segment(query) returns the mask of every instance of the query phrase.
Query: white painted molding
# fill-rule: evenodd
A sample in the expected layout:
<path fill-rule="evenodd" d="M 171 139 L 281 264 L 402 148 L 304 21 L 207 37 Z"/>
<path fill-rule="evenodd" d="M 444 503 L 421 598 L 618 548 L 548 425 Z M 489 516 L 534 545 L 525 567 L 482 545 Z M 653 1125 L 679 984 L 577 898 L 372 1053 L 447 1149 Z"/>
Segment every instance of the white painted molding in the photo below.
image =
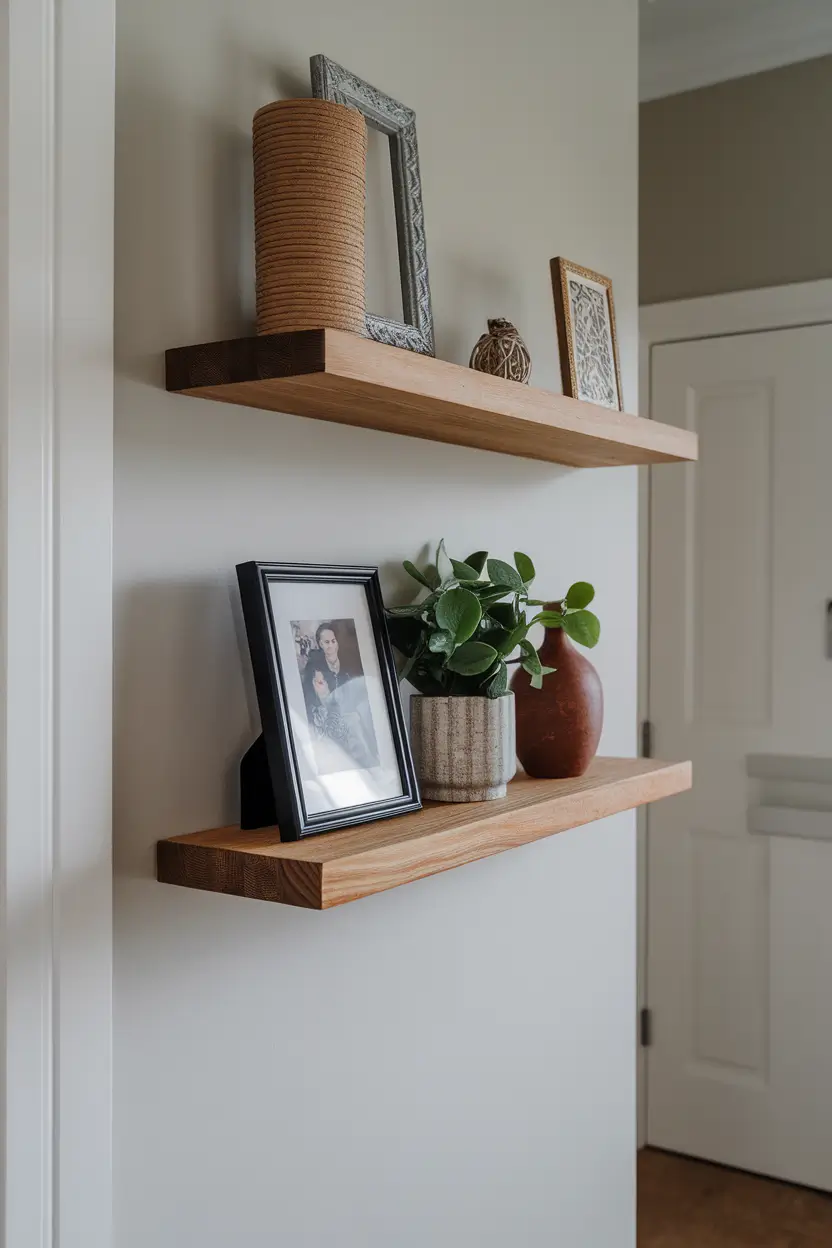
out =
<path fill-rule="evenodd" d="M 54 404 L 53 400 L 52 221 L 54 216 L 52 71 L 51 6 L 42 0 L 3 6 L 3 202 L 5 230 L 3 263 L 2 416 L 2 621 L 0 779 L 2 786 L 4 994 L 3 1073 L 4 1248 L 25 1244 L 45 1248 L 53 1243 L 53 936 L 51 891 L 54 860 L 53 815 L 53 608 L 51 494 Z"/>
<path fill-rule="evenodd" d="M 802 783 L 832 784 L 832 758 L 768 754 L 755 754 L 746 756 L 746 772 L 749 777 L 768 780 L 779 780 Z"/>
<path fill-rule="evenodd" d="M 748 829 L 751 834 L 773 837 L 783 837 L 817 841 L 832 841 L 832 810 L 809 809 L 789 806 L 768 806 L 764 805 L 751 807 L 748 812 Z"/>
<path fill-rule="evenodd" d="M 695 25 L 683 15 L 677 26 L 670 24 L 651 35 L 649 28 L 643 30 L 640 63 L 640 98 L 644 102 L 832 53 L 832 7 L 827 0 L 769 0 L 765 3 L 742 8 L 729 6 L 708 21 L 703 20 Z"/>
<path fill-rule="evenodd" d="M 832 321 L 832 279 L 697 298 L 640 307 L 639 318 L 642 353 L 660 343 L 823 323 Z M 649 387 L 644 385 L 646 378 L 642 371 L 642 396 L 649 396 Z"/>
<path fill-rule="evenodd" d="M 0 1022 L 3 1195 L 0 1240 L 4 1248 L 111 1248 L 111 1006 L 112 400 L 114 0 L 6 0 L 0 21 L 3 254 L 0 263 L 0 543 L 0 701 L 0 838 L 3 1004 Z"/>

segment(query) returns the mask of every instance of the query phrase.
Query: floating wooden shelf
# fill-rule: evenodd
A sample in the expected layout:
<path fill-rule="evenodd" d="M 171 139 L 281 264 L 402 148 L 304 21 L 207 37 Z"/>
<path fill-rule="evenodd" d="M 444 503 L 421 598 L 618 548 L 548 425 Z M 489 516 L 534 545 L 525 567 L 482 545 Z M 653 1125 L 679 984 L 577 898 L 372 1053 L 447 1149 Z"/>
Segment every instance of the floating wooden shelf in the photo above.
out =
<path fill-rule="evenodd" d="M 231 403 L 579 467 L 589 467 L 676 462 L 697 459 L 697 438 L 695 433 L 473 371 L 467 368 L 388 346 L 349 333 L 327 329 L 245 338 L 169 350 L 166 354 L 166 384 L 169 391 Z"/>
<path fill-rule="evenodd" d="M 587 775 L 575 780 L 543 781 L 521 776 L 511 783 L 506 799 L 470 804 L 428 803 L 421 812 L 282 844 L 276 828 L 247 832 L 231 827 L 170 838 L 157 843 L 157 877 L 161 882 L 321 910 L 369 896 L 691 788 L 691 764 L 611 758 L 596 759 Z"/>

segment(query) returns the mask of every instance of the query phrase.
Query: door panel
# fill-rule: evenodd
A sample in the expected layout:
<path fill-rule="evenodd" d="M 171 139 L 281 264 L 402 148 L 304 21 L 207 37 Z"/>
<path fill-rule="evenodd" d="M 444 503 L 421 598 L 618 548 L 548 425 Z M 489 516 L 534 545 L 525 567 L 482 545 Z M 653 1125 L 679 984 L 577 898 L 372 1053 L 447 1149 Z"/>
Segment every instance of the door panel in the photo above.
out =
<path fill-rule="evenodd" d="M 770 718 L 771 630 L 770 626 L 771 574 L 772 389 L 768 384 L 690 388 L 688 401 L 694 426 L 707 450 L 695 475 L 694 511 L 687 524 L 695 575 L 688 581 L 685 611 L 694 631 L 693 675 L 695 720 L 699 723 L 766 725 Z M 719 605 L 724 609 L 694 611 L 691 599 Z M 730 605 L 731 627 L 727 628 L 725 611 Z"/>
<path fill-rule="evenodd" d="M 768 1060 L 768 868 L 766 846 L 739 838 L 698 832 L 693 833 L 692 896 L 691 906 L 693 969 L 691 1012 L 692 1059 L 703 1075 L 733 1080 L 739 1074 L 766 1080 Z"/>
<path fill-rule="evenodd" d="M 655 725 L 657 754 L 694 759 L 694 792 L 650 811 L 648 827 L 648 1000 L 653 1013 L 653 1046 L 648 1052 L 648 1141 L 654 1145 L 832 1190 L 832 843 L 750 833 L 749 809 L 775 801 L 832 813 L 832 782 L 782 785 L 748 774 L 748 755 L 832 757 L 832 664 L 825 654 L 825 612 L 832 590 L 832 327 L 825 325 L 654 347 L 651 372 L 653 416 L 695 430 L 700 434 L 700 464 L 665 466 L 651 475 L 650 716 Z"/>

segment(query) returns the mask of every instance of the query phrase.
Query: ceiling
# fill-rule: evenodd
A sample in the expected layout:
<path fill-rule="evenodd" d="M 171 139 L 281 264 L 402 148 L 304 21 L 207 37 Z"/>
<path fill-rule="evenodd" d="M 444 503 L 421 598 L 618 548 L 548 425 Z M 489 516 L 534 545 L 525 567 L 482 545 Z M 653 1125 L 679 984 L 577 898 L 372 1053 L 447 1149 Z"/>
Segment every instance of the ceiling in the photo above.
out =
<path fill-rule="evenodd" d="M 832 52 L 832 0 L 640 0 L 641 34 L 641 99 L 648 100 L 826 54 Z"/>

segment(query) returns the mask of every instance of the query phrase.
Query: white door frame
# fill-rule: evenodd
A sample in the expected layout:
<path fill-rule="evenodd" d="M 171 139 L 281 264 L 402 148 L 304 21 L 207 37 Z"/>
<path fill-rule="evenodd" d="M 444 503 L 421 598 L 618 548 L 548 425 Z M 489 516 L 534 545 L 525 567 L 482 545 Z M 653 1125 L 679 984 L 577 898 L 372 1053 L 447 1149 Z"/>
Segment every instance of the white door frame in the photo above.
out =
<path fill-rule="evenodd" d="M 2 1165 L 0 1244 L 5 1248 L 108 1248 L 112 1242 L 111 1121 L 111 875 L 113 398 L 112 393 L 114 57 L 115 0 L 6 0 L 0 15 L 0 200 L 2 207 L 0 334 L 0 815 L 0 1158 Z"/>
<path fill-rule="evenodd" d="M 817 281 L 640 307 L 639 389 L 642 415 L 651 417 L 651 360 L 653 348 L 662 344 L 832 322 L 832 280 Z M 650 647 L 650 467 L 640 471 L 639 632 L 639 720 L 650 719 L 649 659 Z M 638 821 L 638 1010 L 648 1004 L 647 965 L 648 919 L 647 906 L 647 838 L 649 834 L 649 807 L 640 809 Z M 645 1052 L 640 1049 L 638 1067 L 638 1146 L 646 1142 L 647 1073 Z"/>

